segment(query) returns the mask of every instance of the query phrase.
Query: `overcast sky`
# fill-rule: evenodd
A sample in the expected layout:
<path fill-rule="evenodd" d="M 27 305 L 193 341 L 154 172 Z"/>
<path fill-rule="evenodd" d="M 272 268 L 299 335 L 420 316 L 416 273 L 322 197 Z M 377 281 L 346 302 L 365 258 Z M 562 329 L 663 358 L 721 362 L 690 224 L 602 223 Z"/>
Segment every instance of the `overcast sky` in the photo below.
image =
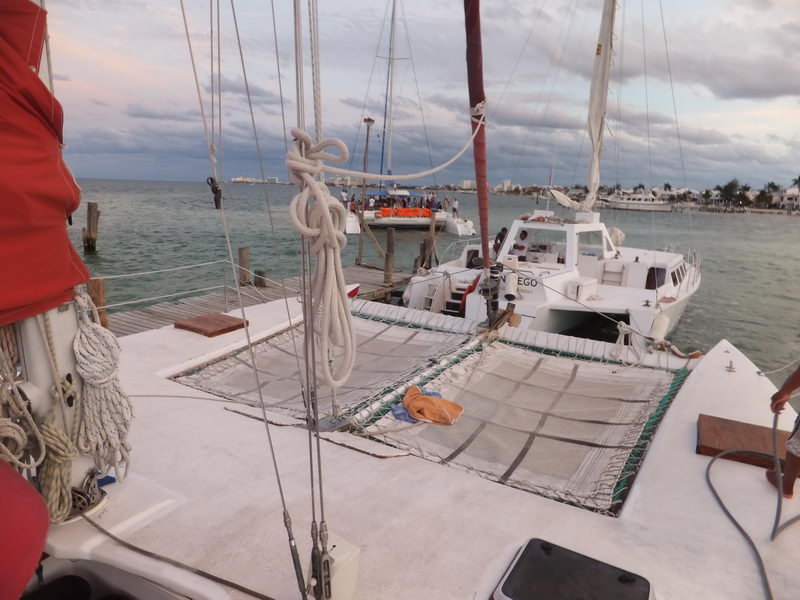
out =
<path fill-rule="evenodd" d="M 800 174 L 800 11 L 795 0 L 662 0 L 669 52 L 667 61 L 659 0 L 641 0 L 620 0 L 602 176 L 603 184 L 684 184 L 701 189 L 735 177 L 758 188 L 771 179 L 783 185 Z M 178 0 L 48 0 L 56 92 L 66 111 L 66 157 L 78 177 L 180 180 L 203 180 L 209 173 L 209 163 Z M 482 7 L 485 74 L 489 115 L 489 174 L 492 185 L 506 178 L 522 184 L 545 183 L 552 166 L 556 185 L 585 181 L 589 148 L 585 133 L 589 81 L 599 25 L 601 0 L 484 0 Z M 419 171 L 450 158 L 469 138 L 463 11 L 461 0 L 398 0 L 396 87 L 393 172 Z M 352 150 L 360 132 L 352 166 L 359 167 L 363 159 L 362 115 L 375 118 L 369 161 L 371 170 L 379 168 L 388 43 L 387 0 L 320 0 L 323 119 L 326 135 L 341 137 Z M 267 174 L 285 179 L 284 142 L 272 24 L 268 0 L 237 0 L 236 7 Z M 224 177 L 259 174 L 229 3 L 222 0 Z M 296 109 L 291 2 L 275 0 L 280 61 L 288 127 L 296 125 Z M 209 1 L 185 0 L 207 112 L 209 108 Z M 475 178 L 469 153 L 436 179 L 440 183 Z M 312 116 L 310 67 L 306 64 L 306 114 Z M 676 126 L 670 66 L 678 119 Z"/>

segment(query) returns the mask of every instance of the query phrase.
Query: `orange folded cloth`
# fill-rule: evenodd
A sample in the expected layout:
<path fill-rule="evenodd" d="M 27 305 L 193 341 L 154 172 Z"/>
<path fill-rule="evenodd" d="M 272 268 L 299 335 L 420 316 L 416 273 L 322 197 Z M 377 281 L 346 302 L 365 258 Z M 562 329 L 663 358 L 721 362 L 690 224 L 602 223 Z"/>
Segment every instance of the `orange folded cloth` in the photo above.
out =
<path fill-rule="evenodd" d="M 451 425 L 455 423 L 464 411 L 463 407 L 456 403 L 440 397 L 422 395 L 422 392 L 418 386 L 410 386 L 403 400 L 403 403 L 410 416 L 416 419 L 436 424 Z"/>

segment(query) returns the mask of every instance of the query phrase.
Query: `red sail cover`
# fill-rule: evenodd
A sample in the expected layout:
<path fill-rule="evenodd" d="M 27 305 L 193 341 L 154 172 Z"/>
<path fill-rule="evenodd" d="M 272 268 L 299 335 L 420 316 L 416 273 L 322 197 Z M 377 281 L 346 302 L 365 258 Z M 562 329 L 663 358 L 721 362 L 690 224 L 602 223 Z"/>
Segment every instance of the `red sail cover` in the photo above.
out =
<path fill-rule="evenodd" d="M 66 218 L 79 207 L 80 190 L 62 158 L 61 150 L 63 119 L 62 107 L 39 78 L 38 73 L 44 40 L 46 12 L 29 0 L 1 0 L 0 5 L 0 270 L 3 280 L 0 293 L 0 325 L 26 318 L 72 299 L 74 286 L 88 280 L 89 274 L 68 238 Z"/>

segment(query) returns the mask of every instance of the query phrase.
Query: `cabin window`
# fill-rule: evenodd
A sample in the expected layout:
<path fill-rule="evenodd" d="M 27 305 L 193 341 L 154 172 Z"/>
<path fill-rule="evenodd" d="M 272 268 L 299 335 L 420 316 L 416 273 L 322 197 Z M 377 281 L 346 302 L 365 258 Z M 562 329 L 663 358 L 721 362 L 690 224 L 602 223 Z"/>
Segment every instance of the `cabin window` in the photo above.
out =
<path fill-rule="evenodd" d="M 602 231 L 598 230 L 592 231 L 584 231 L 578 233 L 578 255 L 593 256 L 599 259 L 603 257 L 604 240 Z"/>
<path fill-rule="evenodd" d="M 677 275 L 677 271 L 672 271 L 671 273 L 671 277 L 673 284 L 673 285 L 677 287 L 679 285 L 679 281 Z"/>
<path fill-rule="evenodd" d="M 648 270 L 645 289 L 656 289 L 664 285 L 666 278 L 666 269 L 662 267 L 650 267 Z"/>
<path fill-rule="evenodd" d="M 520 260 L 531 262 L 552 263 L 564 263 L 566 250 L 566 232 L 562 229 L 549 229 L 527 228 L 523 227 L 517 232 L 516 237 L 508 248 L 508 254 L 518 256 Z M 521 231 L 527 231 L 527 237 L 523 241 L 521 237 Z M 523 247 L 515 250 L 514 245 Z"/>
<path fill-rule="evenodd" d="M 677 278 L 679 283 L 681 283 L 683 280 L 683 274 L 680 268 L 679 267 L 676 271 Z"/>

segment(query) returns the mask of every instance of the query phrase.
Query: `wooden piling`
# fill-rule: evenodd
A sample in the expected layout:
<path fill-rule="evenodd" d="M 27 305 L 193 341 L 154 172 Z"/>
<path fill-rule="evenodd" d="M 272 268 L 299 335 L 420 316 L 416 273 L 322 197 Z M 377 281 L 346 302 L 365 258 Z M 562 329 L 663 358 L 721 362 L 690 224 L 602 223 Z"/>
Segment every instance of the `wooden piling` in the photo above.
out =
<path fill-rule="evenodd" d="M 249 247 L 239 247 L 238 251 L 239 267 L 238 271 L 239 273 L 239 285 L 250 285 L 250 251 Z"/>
<path fill-rule="evenodd" d="M 393 282 L 394 257 L 395 251 L 395 228 L 387 228 L 387 235 L 385 259 L 384 270 L 384 282 L 391 285 Z"/>
<path fill-rule="evenodd" d="M 260 269 L 254 269 L 254 285 L 257 287 L 267 287 L 267 283 L 266 272 Z"/>
<path fill-rule="evenodd" d="M 96 251 L 96 243 L 98 232 L 100 212 L 96 202 L 87 202 L 87 225 L 83 229 L 83 245 L 85 253 L 94 252 Z"/>
<path fill-rule="evenodd" d="M 109 328 L 108 316 L 105 307 L 106 303 L 104 283 L 104 279 L 100 278 L 95 278 L 88 281 L 87 286 L 89 295 L 96 307 L 98 307 L 98 315 L 100 319 L 100 323 L 104 328 Z"/>
<path fill-rule="evenodd" d="M 430 255 L 428 268 L 434 264 L 434 258 L 436 258 L 436 264 L 438 264 L 438 256 L 436 252 L 436 212 L 435 208 L 431 208 L 431 219 L 429 229 L 429 249 Z"/>

